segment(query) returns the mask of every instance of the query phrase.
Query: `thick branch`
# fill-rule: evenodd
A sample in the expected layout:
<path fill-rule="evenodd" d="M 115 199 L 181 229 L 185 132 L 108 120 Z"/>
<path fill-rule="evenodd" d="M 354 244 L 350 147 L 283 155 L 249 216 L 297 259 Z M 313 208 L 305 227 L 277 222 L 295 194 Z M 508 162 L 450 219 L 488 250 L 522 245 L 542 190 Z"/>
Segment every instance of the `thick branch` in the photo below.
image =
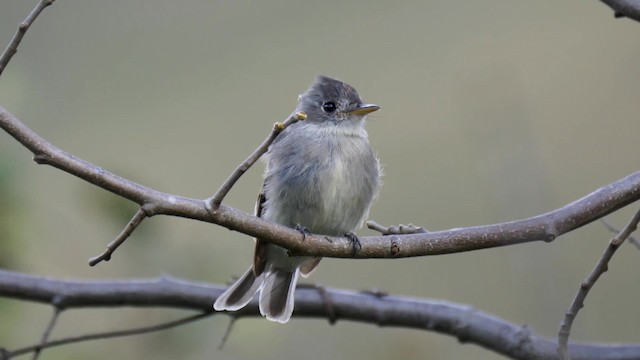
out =
<path fill-rule="evenodd" d="M 579 200 L 551 212 L 534 217 L 505 223 L 415 234 L 361 237 L 362 248 L 354 255 L 349 239 L 314 235 L 308 236 L 303 240 L 298 231 L 266 221 L 233 208 L 223 205 L 211 212 L 207 210 L 206 201 L 181 197 L 157 191 L 118 176 L 61 150 L 52 145 L 35 133 L 6 110 L 0 106 L 0 127 L 33 152 L 36 162 L 53 166 L 118 195 L 143 205 L 148 216 L 160 214 L 184 217 L 214 223 L 245 234 L 262 238 L 289 249 L 295 254 L 331 257 L 382 258 L 410 257 L 461 252 L 535 241 L 551 241 L 563 234 L 587 224 L 640 199 L 640 171 L 601 188 Z"/>
<path fill-rule="evenodd" d="M 325 299 L 331 301 L 334 319 L 376 324 L 380 326 L 411 328 L 433 331 L 457 337 L 459 341 L 473 343 L 515 359 L 557 359 L 555 341 L 533 335 L 530 329 L 513 324 L 467 306 L 441 301 L 379 295 L 369 293 L 330 289 L 323 289 L 325 297 L 315 288 L 299 287 L 297 291 L 294 316 L 326 319 Z M 225 287 L 168 278 L 148 280 L 104 281 L 73 281 L 50 279 L 26 275 L 0 270 L 0 296 L 51 304 L 61 309 L 85 307 L 112 307 L 127 306 L 166 307 L 190 309 L 210 312 L 214 299 L 221 294 Z M 575 344 L 570 346 L 574 359 L 608 359 L 612 360 L 637 359 L 640 352 L 640 345 Z M 234 313 L 234 316 L 260 316 L 256 299 L 244 309 Z"/>

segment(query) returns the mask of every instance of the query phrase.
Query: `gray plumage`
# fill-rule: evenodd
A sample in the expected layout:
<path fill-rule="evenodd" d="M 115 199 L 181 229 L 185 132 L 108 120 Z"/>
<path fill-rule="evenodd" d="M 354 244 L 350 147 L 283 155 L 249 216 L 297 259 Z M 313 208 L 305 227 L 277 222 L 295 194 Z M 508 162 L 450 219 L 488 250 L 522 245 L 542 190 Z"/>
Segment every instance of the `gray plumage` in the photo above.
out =
<path fill-rule="evenodd" d="M 269 148 L 264 182 L 256 207 L 256 215 L 270 221 L 291 227 L 301 226 L 316 234 L 342 236 L 360 227 L 367 216 L 371 205 L 377 195 L 380 184 L 380 171 L 378 161 L 370 146 L 364 126 L 366 114 L 378 109 L 377 105 L 364 104 L 355 89 L 344 82 L 320 75 L 307 91 L 300 96 L 296 110 L 307 113 L 307 119 L 291 125 L 280 134 Z M 290 257 L 284 248 L 257 239 L 253 266 L 215 301 L 215 310 L 237 310 L 245 306 L 258 290 L 260 311 L 269 320 L 285 323 L 289 320 L 293 311 L 295 286 L 299 273 L 306 278 L 314 269 L 321 259 L 310 257 Z"/>

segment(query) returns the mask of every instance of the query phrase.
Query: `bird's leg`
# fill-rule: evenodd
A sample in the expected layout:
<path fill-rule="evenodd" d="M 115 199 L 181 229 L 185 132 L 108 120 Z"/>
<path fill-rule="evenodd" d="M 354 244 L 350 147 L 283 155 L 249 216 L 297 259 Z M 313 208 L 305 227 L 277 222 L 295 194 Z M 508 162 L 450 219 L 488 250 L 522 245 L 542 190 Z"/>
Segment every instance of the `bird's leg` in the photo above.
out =
<path fill-rule="evenodd" d="M 303 241 L 306 240 L 306 236 L 311 235 L 311 232 L 305 227 L 300 224 L 295 225 L 295 229 L 301 233 L 303 237 Z"/>

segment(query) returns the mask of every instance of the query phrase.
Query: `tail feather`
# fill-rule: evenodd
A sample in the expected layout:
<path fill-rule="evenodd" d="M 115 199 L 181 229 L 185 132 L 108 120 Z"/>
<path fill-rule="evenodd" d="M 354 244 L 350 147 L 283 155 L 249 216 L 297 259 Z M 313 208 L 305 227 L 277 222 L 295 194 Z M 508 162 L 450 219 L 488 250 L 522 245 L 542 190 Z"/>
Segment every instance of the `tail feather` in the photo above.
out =
<path fill-rule="evenodd" d="M 299 272 L 297 268 L 288 270 L 276 268 L 270 268 L 266 274 L 264 281 L 264 285 L 261 289 L 259 302 L 260 312 L 263 316 L 266 316 L 268 320 L 284 323 L 288 322 L 292 314 L 294 306 L 294 292 Z"/>
<path fill-rule="evenodd" d="M 249 270 L 226 290 L 215 302 L 213 306 L 215 310 L 220 311 L 224 310 L 231 311 L 235 311 L 240 309 L 247 305 L 258 290 L 259 290 L 263 283 L 264 274 L 263 274 L 256 278 L 256 277 L 251 267 Z"/>

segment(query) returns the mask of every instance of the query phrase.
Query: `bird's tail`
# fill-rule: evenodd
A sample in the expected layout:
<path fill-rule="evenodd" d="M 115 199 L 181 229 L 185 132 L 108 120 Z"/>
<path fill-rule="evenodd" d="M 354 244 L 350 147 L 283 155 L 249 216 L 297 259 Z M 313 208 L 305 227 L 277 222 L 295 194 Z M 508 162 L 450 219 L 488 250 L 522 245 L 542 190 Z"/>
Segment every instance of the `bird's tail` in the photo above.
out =
<path fill-rule="evenodd" d="M 263 283 L 264 273 L 257 277 L 255 275 L 252 268 L 248 268 L 250 269 L 241 277 L 232 284 L 214 303 L 214 309 L 218 311 L 226 310 L 229 311 L 235 311 L 240 309 L 247 305 L 258 290 L 259 290 Z"/>
<path fill-rule="evenodd" d="M 283 269 L 272 267 L 262 276 L 265 276 L 263 285 L 260 294 L 259 303 L 260 313 L 269 320 L 284 323 L 288 322 L 292 314 L 294 306 L 294 292 L 299 272 L 298 268 L 288 269 Z"/>

